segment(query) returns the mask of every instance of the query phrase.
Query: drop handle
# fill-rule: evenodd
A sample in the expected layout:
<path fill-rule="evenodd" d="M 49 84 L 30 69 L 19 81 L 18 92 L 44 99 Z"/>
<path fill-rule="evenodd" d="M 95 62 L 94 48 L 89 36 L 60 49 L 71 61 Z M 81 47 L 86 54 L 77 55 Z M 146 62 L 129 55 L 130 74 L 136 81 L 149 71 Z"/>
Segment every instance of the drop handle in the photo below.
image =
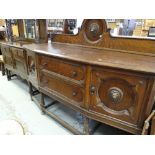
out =
<path fill-rule="evenodd" d="M 93 95 L 94 94 L 96 90 L 95 86 L 91 86 L 90 89 L 90 93 Z"/>

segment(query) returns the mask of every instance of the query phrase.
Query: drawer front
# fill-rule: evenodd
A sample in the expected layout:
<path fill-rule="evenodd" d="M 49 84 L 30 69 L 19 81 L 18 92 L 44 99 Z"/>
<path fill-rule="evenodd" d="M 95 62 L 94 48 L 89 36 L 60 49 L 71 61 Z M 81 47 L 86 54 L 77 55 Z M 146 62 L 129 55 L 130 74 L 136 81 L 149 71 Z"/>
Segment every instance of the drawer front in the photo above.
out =
<path fill-rule="evenodd" d="M 14 57 L 16 59 L 20 59 L 18 60 L 24 61 L 24 50 L 22 49 L 12 47 L 11 49 Z"/>
<path fill-rule="evenodd" d="M 71 84 L 58 78 L 58 77 L 51 75 L 47 73 L 41 72 L 40 75 L 40 87 L 41 87 L 49 91 L 53 94 L 55 94 L 63 99 L 71 100 L 68 102 L 72 103 L 72 101 L 75 101 L 78 106 L 83 106 L 83 102 L 84 98 L 83 95 L 84 93 L 83 88 L 79 87 L 81 86 L 73 85 Z"/>
<path fill-rule="evenodd" d="M 40 69 L 45 69 L 56 73 L 70 78 L 78 81 L 83 80 L 84 80 L 85 70 L 86 69 L 82 66 L 78 64 L 70 63 L 70 61 L 67 61 L 59 59 L 54 58 L 47 56 L 39 56 L 39 65 Z"/>
<path fill-rule="evenodd" d="M 148 82 L 147 78 L 144 77 L 139 75 L 121 72 L 117 72 L 112 70 L 94 69 L 92 71 L 90 92 L 91 100 L 90 110 L 109 116 L 113 117 L 114 119 L 116 118 L 122 121 L 124 121 L 135 125 L 142 124 L 139 121 L 141 114 L 141 108 L 143 107 L 145 98 L 145 91 L 147 87 Z"/>

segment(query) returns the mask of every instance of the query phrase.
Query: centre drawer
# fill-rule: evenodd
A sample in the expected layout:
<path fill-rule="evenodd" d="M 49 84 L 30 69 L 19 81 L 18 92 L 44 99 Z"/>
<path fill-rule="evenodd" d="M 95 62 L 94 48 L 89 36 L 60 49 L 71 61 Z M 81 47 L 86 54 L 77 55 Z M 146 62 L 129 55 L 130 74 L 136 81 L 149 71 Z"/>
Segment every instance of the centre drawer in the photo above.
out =
<path fill-rule="evenodd" d="M 82 87 L 75 84 L 72 84 L 68 82 L 61 79 L 60 79 L 56 76 L 51 75 L 45 72 L 40 72 L 40 87 L 46 90 L 47 90 L 54 95 L 59 96 L 60 98 L 68 100 L 69 99 L 71 103 L 74 101 L 75 101 L 76 105 L 81 106 L 82 106 L 84 101 L 83 102 L 84 98 L 84 89 Z"/>
<path fill-rule="evenodd" d="M 41 56 L 40 54 L 39 59 L 39 65 L 40 69 L 45 69 L 49 71 L 54 72 L 61 75 L 68 77 L 72 79 L 80 81 L 80 80 L 84 80 L 85 76 L 84 78 L 85 72 L 85 67 L 79 64 L 74 63 L 69 61 L 64 60 L 51 57 L 47 56 Z"/>

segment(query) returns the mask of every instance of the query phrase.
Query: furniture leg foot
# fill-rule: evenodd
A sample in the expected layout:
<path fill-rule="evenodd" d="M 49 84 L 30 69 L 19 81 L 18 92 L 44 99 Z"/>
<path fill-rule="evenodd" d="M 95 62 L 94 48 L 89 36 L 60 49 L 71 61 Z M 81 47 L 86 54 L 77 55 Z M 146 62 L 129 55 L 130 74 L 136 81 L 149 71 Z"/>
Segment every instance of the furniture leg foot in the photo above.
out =
<path fill-rule="evenodd" d="M 31 82 L 28 82 L 29 88 L 29 92 L 31 100 L 33 101 L 32 96 L 32 86 Z"/>
<path fill-rule="evenodd" d="M 44 95 L 45 94 L 41 93 L 41 106 L 40 104 L 41 110 L 41 114 L 44 115 L 45 113 L 44 108 L 45 106 Z"/>
<path fill-rule="evenodd" d="M 9 81 L 10 80 L 9 77 L 9 72 L 7 68 L 6 70 L 7 80 Z"/>
<path fill-rule="evenodd" d="M 3 63 L 2 65 L 2 76 L 6 75 L 5 74 L 5 68 Z"/>

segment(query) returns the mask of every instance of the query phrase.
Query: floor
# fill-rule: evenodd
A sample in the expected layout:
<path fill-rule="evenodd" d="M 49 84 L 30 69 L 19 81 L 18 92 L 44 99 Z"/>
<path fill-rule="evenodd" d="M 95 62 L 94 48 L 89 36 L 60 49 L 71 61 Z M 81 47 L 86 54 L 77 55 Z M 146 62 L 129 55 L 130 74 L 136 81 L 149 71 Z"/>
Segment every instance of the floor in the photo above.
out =
<path fill-rule="evenodd" d="M 6 76 L 2 76 L 0 70 L 0 121 L 5 120 L 12 119 L 16 120 L 21 123 L 23 127 L 26 134 L 35 135 L 72 135 L 72 133 L 63 127 L 61 125 L 51 118 L 45 115 L 42 115 L 40 110 L 36 104 L 32 101 L 31 100 L 28 91 L 28 86 L 25 82 L 20 79 L 16 77 L 14 77 L 11 81 L 7 81 L 7 80 Z M 106 135 L 113 134 L 113 135 L 118 134 L 129 134 L 127 133 L 112 127 L 105 125 L 101 125 L 95 133 L 96 134 L 102 134 Z"/>

